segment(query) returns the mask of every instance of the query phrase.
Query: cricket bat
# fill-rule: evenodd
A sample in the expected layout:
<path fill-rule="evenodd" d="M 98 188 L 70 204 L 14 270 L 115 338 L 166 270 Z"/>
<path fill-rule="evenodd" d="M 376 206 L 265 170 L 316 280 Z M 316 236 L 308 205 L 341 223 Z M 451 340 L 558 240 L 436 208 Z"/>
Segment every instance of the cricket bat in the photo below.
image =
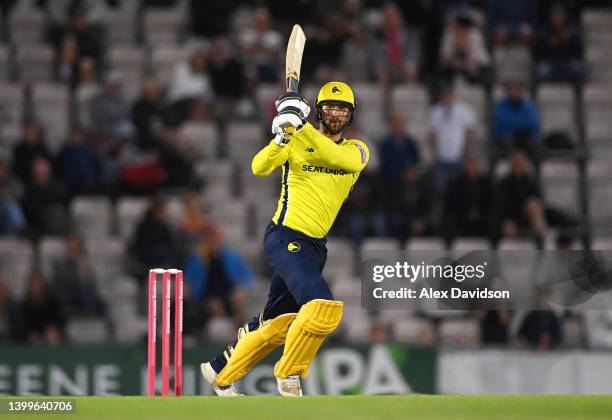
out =
<path fill-rule="evenodd" d="M 301 63 L 306 40 L 305 35 L 300 25 L 294 25 L 288 42 L 286 56 L 286 88 L 287 92 L 293 92 L 297 93 L 299 90 L 299 86 Z M 284 128 L 285 135 L 289 136 L 293 134 L 294 128 L 291 127 Z"/>
<path fill-rule="evenodd" d="M 286 60 L 286 86 L 287 92 L 298 92 L 299 86 L 301 63 L 306 40 L 305 34 L 300 26 L 296 24 L 293 27 L 291 35 L 290 35 L 287 47 Z"/>

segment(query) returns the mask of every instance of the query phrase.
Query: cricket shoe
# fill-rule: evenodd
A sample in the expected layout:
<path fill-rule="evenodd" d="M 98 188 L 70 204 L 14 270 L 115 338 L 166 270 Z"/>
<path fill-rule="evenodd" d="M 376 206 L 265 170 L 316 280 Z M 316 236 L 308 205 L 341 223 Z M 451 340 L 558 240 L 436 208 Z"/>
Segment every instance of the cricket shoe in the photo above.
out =
<path fill-rule="evenodd" d="M 277 378 L 277 385 L 278 391 L 281 396 L 290 397 L 300 397 L 303 395 L 299 375 L 291 375 L 286 378 Z"/>
<path fill-rule="evenodd" d="M 216 384 L 217 373 L 209 362 L 205 363 L 201 363 L 200 367 L 202 374 L 206 380 L 212 387 L 217 396 L 224 397 L 235 397 L 244 396 L 244 394 L 239 393 L 235 386 L 233 384 L 226 386 L 220 386 Z"/>

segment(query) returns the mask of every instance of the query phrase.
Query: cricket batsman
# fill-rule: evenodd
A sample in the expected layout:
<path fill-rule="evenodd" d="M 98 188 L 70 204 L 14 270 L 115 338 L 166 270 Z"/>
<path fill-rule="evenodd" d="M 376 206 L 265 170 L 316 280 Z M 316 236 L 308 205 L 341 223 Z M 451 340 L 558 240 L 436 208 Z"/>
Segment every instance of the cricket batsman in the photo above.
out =
<path fill-rule="evenodd" d="M 352 89 L 346 83 L 330 82 L 321 87 L 316 100 L 315 113 L 318 129 L 306 121 L 311 109 L 299 93 L 285 93 L 276 102 L 277 114 L 272 123 L 273 140 L 252 159 L 253 175 L 268 176 L 278 167 L 282 167 L 282 187 L 277 209 L 264 235 L 264 252 L 273 272 L 268 299 L 263 312 L 239 329 L 237 342 L 220 355 L 201 365 L 202 373 L 218 396 L 240 396 L 233 384 L 242 378 L 259 362 L 275 348 L 284 344 L 284 351 L 274 370 L 280 396 L 302 396 L 300 378 L 306 378 L 311 363 L 325 338 L 337 328 L 342 317 L 343 303 L 335 299 L 322 275 L 327 256 L 326 237 L 339 211 L 369 159 L 369 150 L 363 141 L 343 138 L 342 133 L 353 121 L 356 103 Z"/>

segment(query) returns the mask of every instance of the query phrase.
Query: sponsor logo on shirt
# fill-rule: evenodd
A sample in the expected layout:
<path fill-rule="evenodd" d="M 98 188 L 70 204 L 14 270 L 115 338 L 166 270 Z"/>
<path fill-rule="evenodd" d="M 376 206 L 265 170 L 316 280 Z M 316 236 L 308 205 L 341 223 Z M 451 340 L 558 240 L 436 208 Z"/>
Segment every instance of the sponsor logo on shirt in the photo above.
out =
<path fill-rule="evenodd" d="M 328 167 L 308 165 L 304 164 L 303 166 L 302 164 L 302 171 L 307 172 L 315 172 L 328 174 L 335 175 L 346 175 L 350 174 L 350 173 L 342 169 L 336 169 L 328 168 Z"/>

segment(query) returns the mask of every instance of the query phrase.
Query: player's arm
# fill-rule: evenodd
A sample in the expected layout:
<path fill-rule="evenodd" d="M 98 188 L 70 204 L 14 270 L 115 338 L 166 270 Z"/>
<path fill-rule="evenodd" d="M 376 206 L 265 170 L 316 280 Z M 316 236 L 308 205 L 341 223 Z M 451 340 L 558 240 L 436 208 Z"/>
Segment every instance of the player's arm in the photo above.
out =
<path fill-rule="evenodd" d="M 343 170 L 350 173 L 359 173 L 366 165 L 369 159 L 369 151 L 365 143 L 358 141 L 347 143 L 341 145 L 337 144 L 321 133 L 314 127 L 308 123 L 297 133 L 296 138 L 317 151 L 317 156 L 321 157 L 330 167 Z"/>
<path fill-rule="evenodd" d="M 257 153 L 252 160 L 252 171 L 255 176 L 266 176 L 273 172 L 276 168 L 284 163 L 288 158 L 288 147 L 282 146 L 276 143 L 273 139 L 269 144 Z"/>

